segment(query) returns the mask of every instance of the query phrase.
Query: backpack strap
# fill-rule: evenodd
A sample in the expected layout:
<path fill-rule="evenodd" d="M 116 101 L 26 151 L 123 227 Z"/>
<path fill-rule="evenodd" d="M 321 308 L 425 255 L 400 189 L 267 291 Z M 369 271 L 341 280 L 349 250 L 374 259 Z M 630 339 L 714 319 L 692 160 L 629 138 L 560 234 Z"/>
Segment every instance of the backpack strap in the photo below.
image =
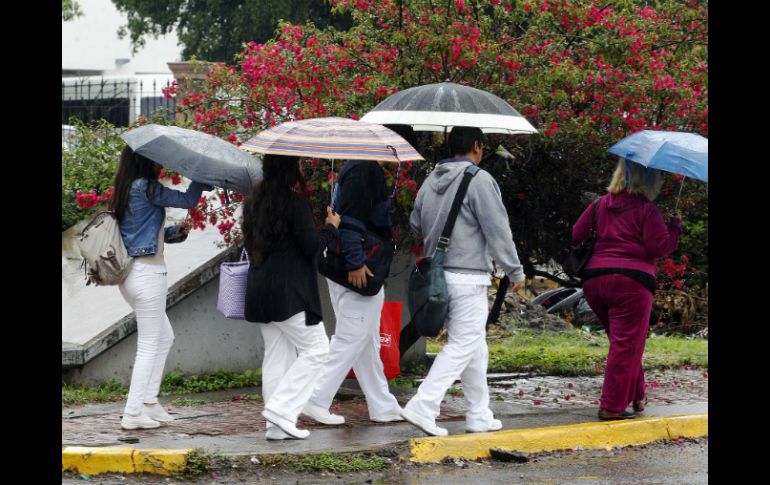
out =
<path fill-rule="evenodd" d="M 465 168 L 463 177 L 454 199 L 446 222 L 440 238 L 439 238 L 436 250 L 440 250 L 446 252 L 450 241 L 450 237 L 463 200 L 471 180 L 480 170 L 478 166 L 473 164 Z"/>

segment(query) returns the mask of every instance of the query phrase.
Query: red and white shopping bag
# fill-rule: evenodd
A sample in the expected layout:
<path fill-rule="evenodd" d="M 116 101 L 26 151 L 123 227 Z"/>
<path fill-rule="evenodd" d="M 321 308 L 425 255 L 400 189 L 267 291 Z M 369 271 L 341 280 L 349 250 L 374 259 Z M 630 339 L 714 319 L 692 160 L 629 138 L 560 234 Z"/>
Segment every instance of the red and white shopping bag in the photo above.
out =
<path fill-rule="evenodd" d="M 381 312 L 380 329 L 380 357 L 383 363 L 385 376 L 389 380 L 394 378 L 400 375 L 400 363 L 399 340 L 401 328 L 401 320 L 403 304 L 401 302 L 385 301 Z M 347 377 L 350 378 L 356 378 L 352 368 Z"/>

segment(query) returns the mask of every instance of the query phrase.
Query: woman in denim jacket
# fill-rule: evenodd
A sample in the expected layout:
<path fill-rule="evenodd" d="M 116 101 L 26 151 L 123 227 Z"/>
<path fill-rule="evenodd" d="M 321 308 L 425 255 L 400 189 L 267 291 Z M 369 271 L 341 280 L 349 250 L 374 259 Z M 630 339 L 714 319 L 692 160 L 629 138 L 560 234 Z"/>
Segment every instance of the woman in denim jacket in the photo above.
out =
<path fill-rule="evenodd" d="M 121 424 L 123 429 L 154 428 L 173 419 L 157 401 L 166 358 L 174 339 L 173 331 L 165 311 L 168 286 L 166 268 L 163 253 L 164 242 L 175 243 L 186 240 L 189 227 L 182 225 L 163 228 L 166 207 L 191 208 L 196 205 L 203 190 L 209 190 L 213 188 L 193 181 L 186 193 L 164 187 L 158 182 L 161 166 L 126 147 L 122 152 L 121 161 L 115 181 L 115 191 L 110 202 L 110 210 L 114 211 L 118 219 L 122 237 L 129 255 L 134 258 L 129 274 L 119 288 L 124 298 L 135 311 L 137 326 L 137 351 L 127 401 Z"/>

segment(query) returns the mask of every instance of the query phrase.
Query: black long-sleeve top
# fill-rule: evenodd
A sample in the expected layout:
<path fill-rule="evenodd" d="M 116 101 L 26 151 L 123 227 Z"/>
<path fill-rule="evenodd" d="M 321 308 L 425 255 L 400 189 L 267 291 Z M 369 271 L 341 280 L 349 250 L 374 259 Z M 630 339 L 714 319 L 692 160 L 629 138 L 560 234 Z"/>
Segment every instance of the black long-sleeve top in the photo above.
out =
<path fill-rule="evenodd" d="M 290 212 L 290 231 L 283 240 L 275 242 L 267 253 L 262 255 L 262 263 L 258 266 L 252 265 L 249 270 L 246 293 L 245 320 L 252 322 L 265 323 L 283 321 L 304 310 L 306 318 L 306 325 L 317 325 L 322 319 L 320 297 L 317 279 L 317 254 L 325 248 L 330 240 L 336 236 L 337 230 L 333 225 L 327 224 L 317 233 L 308 201 L 296 198 Z M 255 260 L 251 254 L 251 261 Z"/>

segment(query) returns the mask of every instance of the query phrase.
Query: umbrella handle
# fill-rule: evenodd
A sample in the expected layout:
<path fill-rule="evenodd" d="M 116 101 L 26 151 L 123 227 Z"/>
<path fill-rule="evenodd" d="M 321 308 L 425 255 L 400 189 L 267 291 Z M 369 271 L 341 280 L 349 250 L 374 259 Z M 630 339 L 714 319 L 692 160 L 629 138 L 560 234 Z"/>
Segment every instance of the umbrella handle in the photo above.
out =
<path fill-rule="evenodd" d="M 677 197 L 675 205 L 674 212 L 675 214 L 677 211 L 678 205 L 682 191 L 685 179 L 687 178 L 685 176 L 682 180 L 679 191 Z"/>
<path fill-rule="evenodd" d="M 396 182 L 395 180 L 393 191 L 390 197 L 391 199 L 395 198 L 396 193 L 398 188 L 398 184 L 400 168 L 402 162 L 398 156 L 397 151 L 393 146 L 389 145 L 386 147 L 392 150 L 394 156 L 398 162 L 398 164 L 396 174 Z"/>

